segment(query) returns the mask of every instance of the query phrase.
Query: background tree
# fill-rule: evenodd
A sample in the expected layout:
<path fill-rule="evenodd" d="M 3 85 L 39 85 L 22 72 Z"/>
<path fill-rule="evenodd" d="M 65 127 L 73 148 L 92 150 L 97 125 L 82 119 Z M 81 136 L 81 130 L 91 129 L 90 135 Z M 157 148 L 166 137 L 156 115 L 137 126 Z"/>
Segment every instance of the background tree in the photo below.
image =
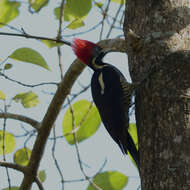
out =
<path fill-rule="evenodd" d="M 124 15 L 124 1 L 113 0 L 114 2 L 107 0 L 102 2 L 98 2 L 90 0 L 65 0 L 57 2 L 45 0 L 27 1 L 18 1 L 0 0 L 1 46 L 1 56 L 0 73 L 2 84 L 0 91 L 1 109 L 0 153 L 2 157 L 0 165 L 5 168 L 5 173 L 1 171 L 5 176 L 8 186 L 6 189 L 44 189 L 42 182 L 47 181 L 49 176 L 60 175 L 56 182 L 50 176 L 49 183 L 61 183 L 61 189 L 67 188 L 66 183 L 82 181 L 88 182 L 87 189 L 123 189 L 128 183 L 128 177 L 118 171 L 108 170 L 105 169 L 106 160 L 97 170 L 90 173 L 88 163 L 82 154 L 82 145 L 77 144 L 92 136 L 99 128 L 100 122 L 100 118 L 96 109 L 90 101 L 79 99 L 82 93 L 88 92 L 89 88 L 89 79 L 83 84 L 77 83 L 72 91 L 71 89 L 85 67 L 76 60 L 71 64 L 71 60 L 68 55 L 74 54 L 66 45 L 70 46 L 71 39 L 75 36 L 82 36 L 94 30 L 98 31 L 96 37 L 100 46 L 120 52 L 125 52 L 125 40 L 120 38 L 108 39 L 108 38 L 122 35 L 122 27 Z M 65 139 L 70 144 L 74 146 L 75 154 L 72 155 L 78 163 L 80 171 L 84 176 L 73 180 L 74 170 L 71 181 L 66 179 L 64 167 L 60 163 L 67 156 L 67 151 L 70 151 L 64 143 Z M 84 23 L 89 21 L 87 16 L 93 12 L 100 18 L 94 18 L 87 28 Z M 51 166 L 53 163 L 57 170 L 56 174 L 45 173 Z M 17 177 L 20 173 L 24 173 L 24 178 L 20 177 L 20 187 L 14 185 Z M 53 162 L 49 163 L 41 170 L 44 160 L 49 160 L 51 156 Z M 99 149 L 86 155 L 94 154 L 93 160 L 96 161 L 94 157 L 101 153 Z M 135 134 L 135 125 L 131 125 L 130 132 Z M 56 54 L 57 58 L 49 56 L 50 52 Z M 87 70 L 85 77 L 91 75 Z M 69 164 L 73 164 L 71 155 Z M 1 177 L 1 182 L 4 188 L 4 181 Z M 45 44 L 52 49 L 51 50 L 44 46 Z M 76 85 L 79 86 L 76 93 Z M 17 170 L 14 174 L 12 169 Z M 51 187 L 46 185 L 46 189 Z M 138 139 L 133 135 L 136 141 Z M 67 166 L 66 162 L 62 164 Z M 44 20 L 43 14 L 46 15 Z M 14 122 L 10 121 L 14 118 Z"/>
<path fill-rule="evenodd" d="M 139 136 L 141 160 L 141 171 L 142 189 L 150 190 L 163 189 L 181 189 L 185 190 L 190 188 L 190 175 L 189 171 L 190 167 L 190 150 L 189 146 L 190 142 L 190 67 L 189 57 L 190 41 L 189 35 L 190 29 L 190 18 L 189 14 L 190 0 L 160 0 L 156 1 L 152 0 L 128 0 L 125 12 L 125 20 L 124 29 L 126 41 L 131 41 L 133 45 L 127 44 L 127 50 L 129 61 L 129 65 L 133 81 L 138 81 L 142 74 L 146 73 L 148 68 L 152 68 L 152 74 L 146 84 L 139 89 L 136 98 L 136 120 L 138 128 L 140 132 Z M 139 37 L 130 34 L 128 29 L 132 29 Z"/>

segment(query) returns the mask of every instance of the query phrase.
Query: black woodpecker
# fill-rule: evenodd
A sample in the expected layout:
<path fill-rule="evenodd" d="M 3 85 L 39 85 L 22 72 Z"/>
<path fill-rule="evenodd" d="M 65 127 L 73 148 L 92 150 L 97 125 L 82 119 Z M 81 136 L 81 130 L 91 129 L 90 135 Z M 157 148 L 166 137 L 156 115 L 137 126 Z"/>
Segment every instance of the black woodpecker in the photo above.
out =
<path fill-rule="evenodd" d="M 94 72 L 91 81 L 91 89 L 92 95 L 94 102 L 97 107 L 101 117 L 103 123 L 109 133 L 113 139 L 119 146 L 123 154 L 127 154 L 127 151 L 129 151 L 139 170 L 140 164 L 139 157 L 139 153 L 128 131 L 129 123 L 129 118 L 128 114 L 131 103 L 131 97 L 136 87 L 134 84 L 128 83 L 122 73 L 115 67 L 102 61 L 103 57 L 110 51 L 103 51 L 102 48 L 92 42 L 75 38 L 72 44 L 72 48 L 78 59 L 82 61 L 86 65 L 90 67 Z"/>

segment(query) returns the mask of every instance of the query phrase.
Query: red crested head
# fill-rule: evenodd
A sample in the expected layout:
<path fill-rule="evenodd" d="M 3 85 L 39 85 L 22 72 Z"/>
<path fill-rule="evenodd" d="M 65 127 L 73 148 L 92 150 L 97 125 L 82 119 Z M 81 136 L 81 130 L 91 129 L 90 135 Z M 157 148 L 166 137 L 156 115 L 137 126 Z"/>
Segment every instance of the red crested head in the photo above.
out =
<path fill-rule="evenodd" d="M 80 38 L 76 38 L 73 40 L 72 47 L 72 48 L 74 52 L 78 59 L 82 61 L 84 64 L 89 65 L 93 57 L 94 51 L 95 48 L 93 47 L 99 47 L 96 44 L 86 40 L 78 39 Z"/>

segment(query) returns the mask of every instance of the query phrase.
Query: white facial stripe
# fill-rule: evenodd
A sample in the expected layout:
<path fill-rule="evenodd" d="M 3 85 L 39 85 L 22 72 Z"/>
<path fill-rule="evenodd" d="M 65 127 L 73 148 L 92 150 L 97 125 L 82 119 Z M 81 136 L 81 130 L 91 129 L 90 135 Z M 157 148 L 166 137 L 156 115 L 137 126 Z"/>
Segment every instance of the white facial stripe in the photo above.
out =
<path fill-rule="evenodd" d="M 101 94 L 104 94 L 104 89 L 105 87 L 103 79 L 103 76 L 102 71 L 98 77 L 98 79 L 101 89 Z"/>
<path fill-rule="evenodd" d="M 93 67 L 97 69 L 101 69 L 107 65 L 100 65 L 96 64 L 96 57 L 92 59 L 92 63 Z"/>

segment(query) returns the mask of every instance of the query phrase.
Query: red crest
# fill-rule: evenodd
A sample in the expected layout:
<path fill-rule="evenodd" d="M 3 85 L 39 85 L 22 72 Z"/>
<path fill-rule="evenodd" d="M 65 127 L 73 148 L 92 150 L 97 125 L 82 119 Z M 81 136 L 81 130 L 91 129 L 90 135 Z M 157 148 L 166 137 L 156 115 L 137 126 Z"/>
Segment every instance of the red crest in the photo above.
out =
<path fill-rule="evenodd" d="M 76 38 L 73 40 L 72 47 L 72 48 L 75 54 L 79 60 L 81 60 L 84 64 L 88 65 L 90 62 L 92 57 L 93 47 L 97 45 L 96 44 L 86 40 L 78 39 L 80 38 Z"/>

